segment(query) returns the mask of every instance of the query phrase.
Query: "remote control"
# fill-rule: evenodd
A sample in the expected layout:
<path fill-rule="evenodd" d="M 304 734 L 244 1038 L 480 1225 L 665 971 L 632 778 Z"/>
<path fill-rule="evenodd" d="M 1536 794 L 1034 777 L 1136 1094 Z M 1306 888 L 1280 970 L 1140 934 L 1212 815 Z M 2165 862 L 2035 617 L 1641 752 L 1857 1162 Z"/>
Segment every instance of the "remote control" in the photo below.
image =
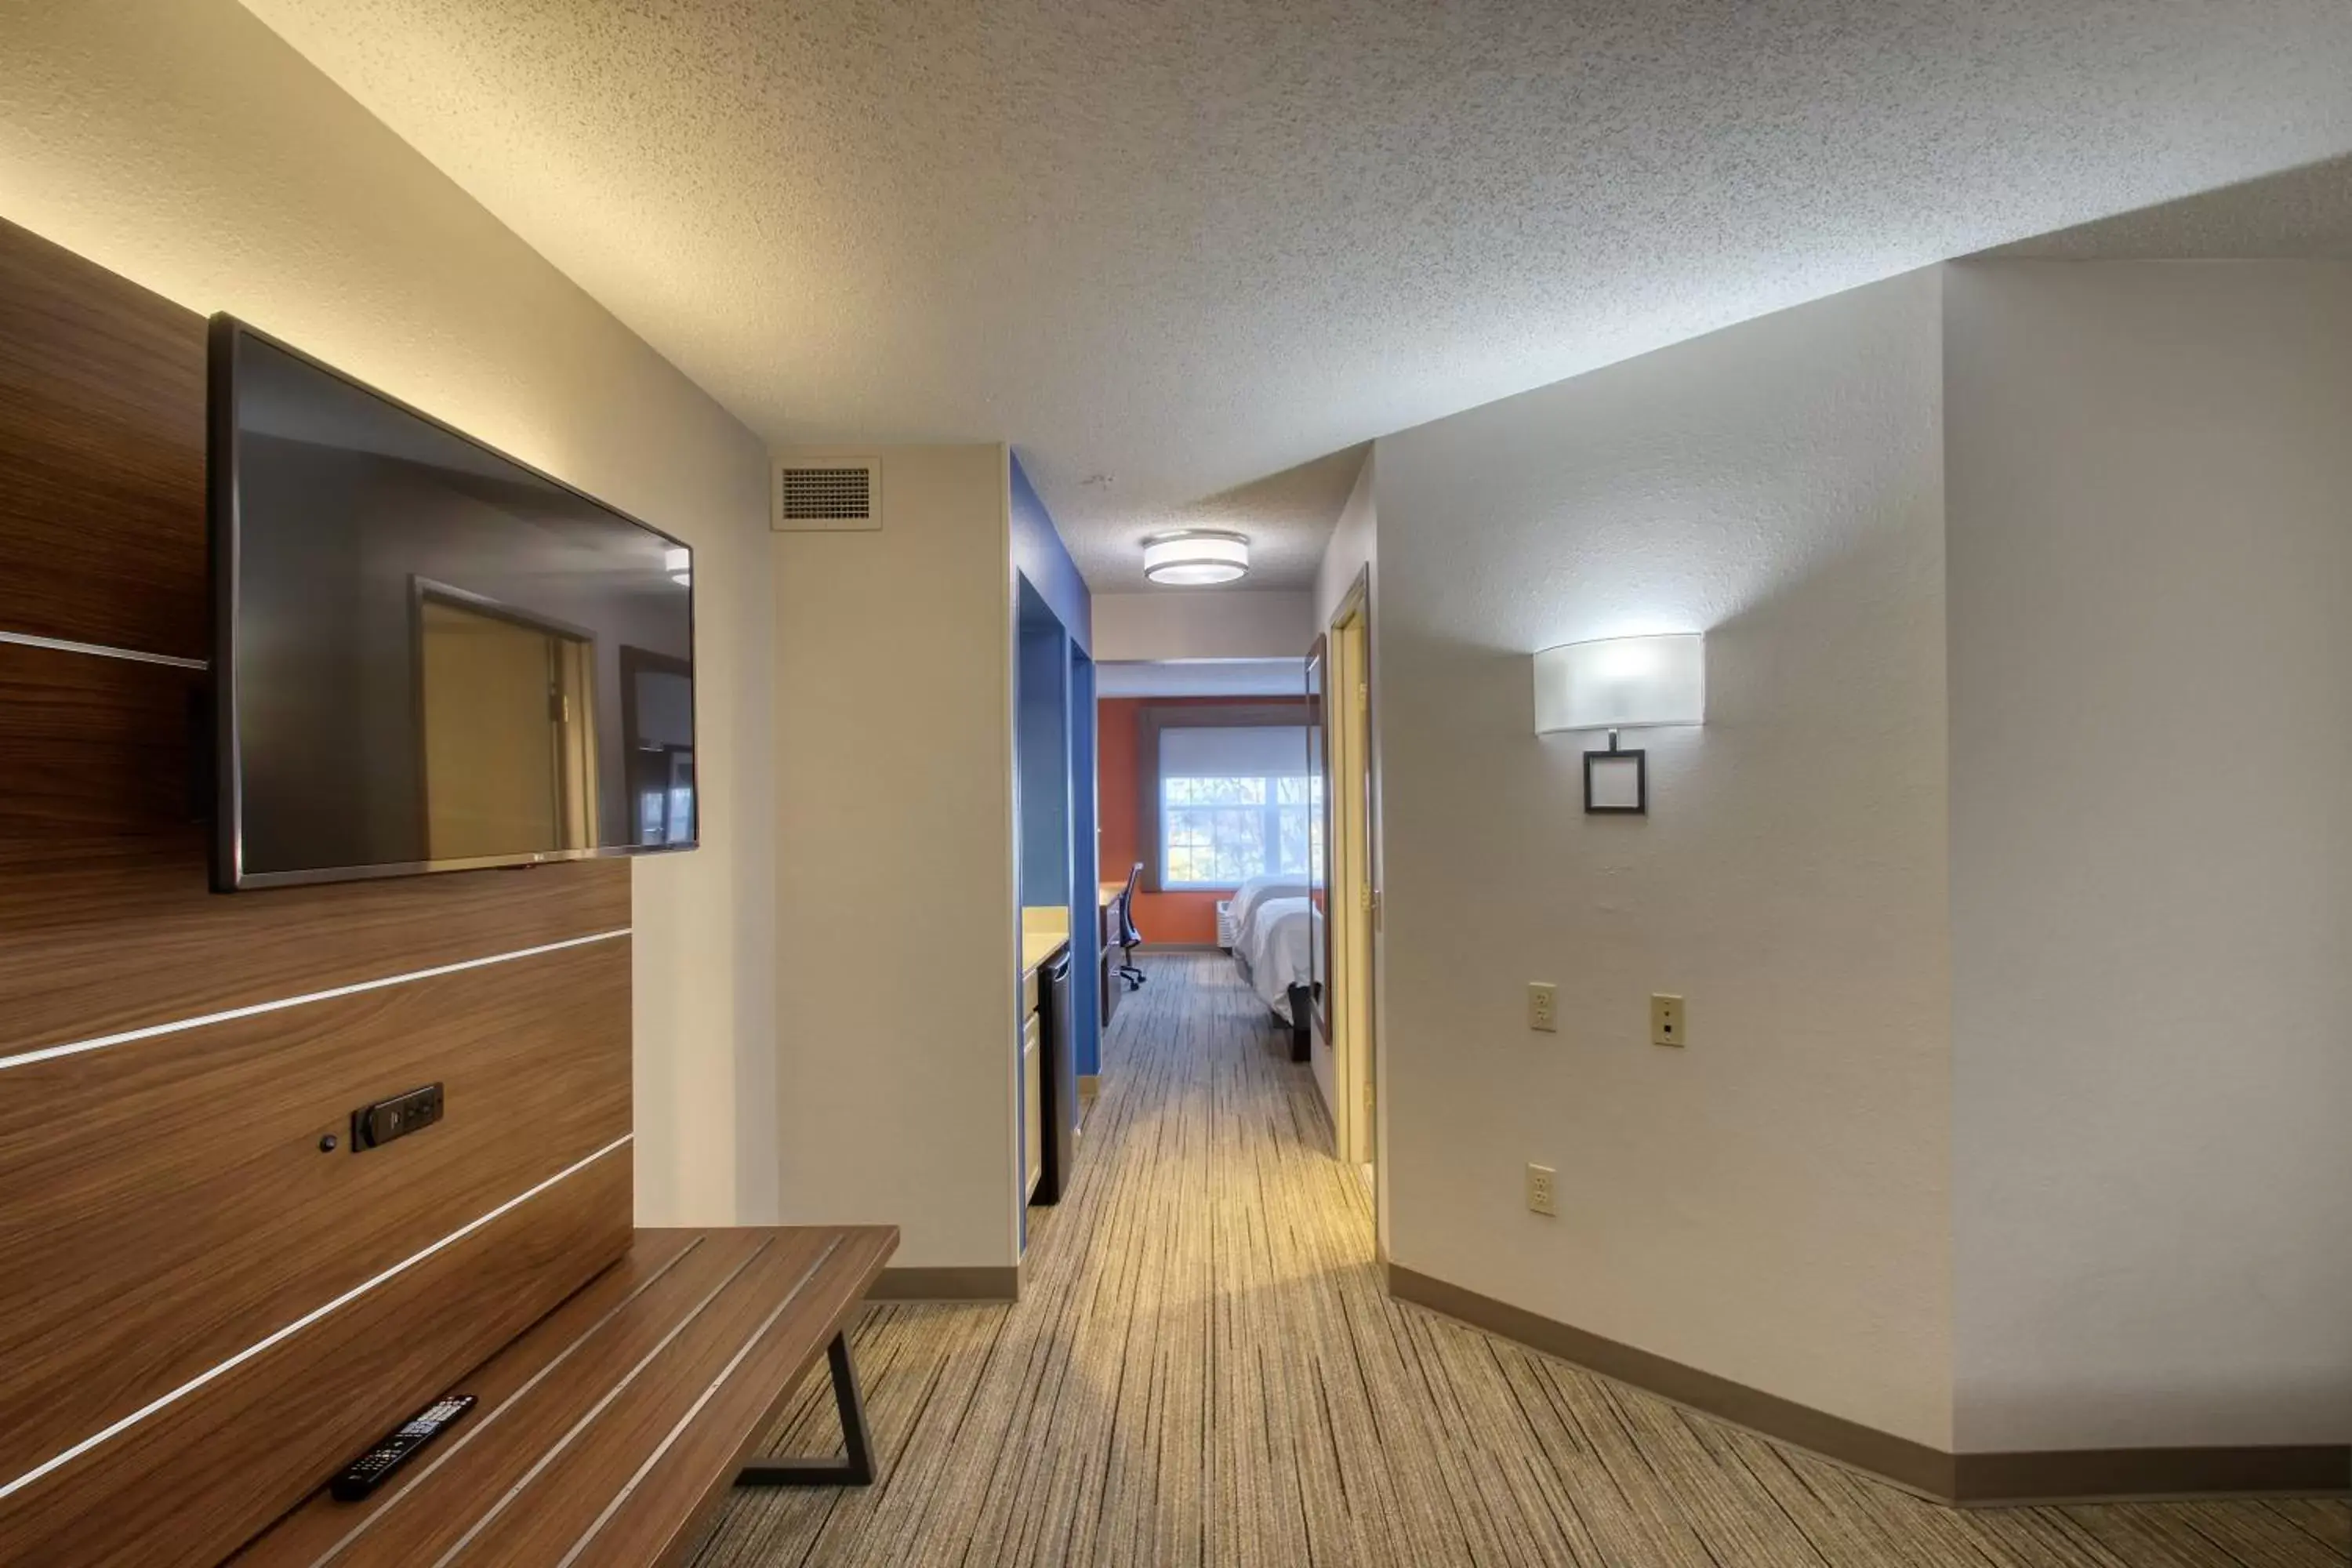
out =
<path fill-rule="evenodd" d="M 477 1403 L 475 1395 L 446 1395 L 409 1420 L 337 1475 L 331 1484 L 331 1495 L 338 1500 L 352 1501 L 362 1500 L 404 1462 L 452 1425 Z"/>

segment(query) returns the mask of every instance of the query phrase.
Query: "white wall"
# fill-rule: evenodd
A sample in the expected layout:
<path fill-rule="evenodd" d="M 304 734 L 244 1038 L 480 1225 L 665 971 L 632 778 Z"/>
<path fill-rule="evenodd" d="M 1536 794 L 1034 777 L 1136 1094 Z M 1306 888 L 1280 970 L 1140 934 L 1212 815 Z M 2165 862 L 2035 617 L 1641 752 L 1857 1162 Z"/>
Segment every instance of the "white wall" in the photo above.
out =
<path fill-rule="evenodd" d="M 1299 696 L 1305 689 L 1306 670 L 1304 658 L 1202 660 L 1101 664 L 1097 666 L 1097 698 L 1198 696 Z"/>
<path fill-rule="evenodd" d="M 2341 263 L 2014 263 L 1950 268 L 1948 332 L 1958 1429 L 1962 1450 L 2352 1441 L 2352 268 Z"/>
<path fill-rule="evenodd" d="M 719 1224 L 766 1219 L 775 1204 L 771 994 L 766 971 L 772 942 L 765 595 L 764 450 L 751 433 L 232 0 L 117 0 L 108 5 L 8 5 L 0 23 L 0 215 L 200 312 L 228 310 L 389 392 L 689 541 L 696 548 L 704 848 L 635 867 L 636 1184 L 640 1222 Z"/>
<path fill-rule="evenodd" d="M 1013 826 L 1013 596 L 1004 447 L 975 446 L 884 449 L 884 525 L 879 531 L 775 535 L 772 552 L 778 940 L 772 955 L 777 990 L 782 1190 L 787 1221 L 899 1223 L 898 1267 L 1009 1267 L 1018 1260 L 1014 1121 L 1017 957 Z"/>
<path fill-rule="evenodd" d="M 1377 559 L 1377 527 L 1375 508 L 1377 448 L 1365 456 L 1350 495 L 1340 512 L 1318 567 L 1310 623 L 1314 633 L 1326 629 L 1358 577 Z"/>
<path fill-rule="evenodd" d="M 1096 595 L 1093 600 L 1093 657 L 1099 662 L 1214 658 L 1302 658 L 1315 635 L 1310 595 L 1305 592 L 1212 588 Z"/>
<path fill-rule="evenodd" d="M 1399 1265 L 1916 1442 L 1949 1447 L 1948 1008 L 1938 278 L 1923 272 L 1769 318 L 1381 440 L 1375 454 L 1381 583 L 1377 659 L 1386 890 L 1383 1110 L 1391 1255 Z M 1706 729 L 1649 732 L 1654 813 L 1643 821 L 1582 816 L 1579 753 L 1599 738 L 1533 736 L 1530 652 L 1551 643 L 1614 634 L 1692 628 L 1709 633 L 1710 719 Z M 1647 1044 L 1647 995 L 1667 990 L 1688 997 L 1688 1048 Z M 1557 1037 L 1524 1027 L 1526 984 L 1556 982 L 1564 1022 Z M 1524 1210 L 1522 1165 L 1558 1168 L 1559 1218 Z"/>

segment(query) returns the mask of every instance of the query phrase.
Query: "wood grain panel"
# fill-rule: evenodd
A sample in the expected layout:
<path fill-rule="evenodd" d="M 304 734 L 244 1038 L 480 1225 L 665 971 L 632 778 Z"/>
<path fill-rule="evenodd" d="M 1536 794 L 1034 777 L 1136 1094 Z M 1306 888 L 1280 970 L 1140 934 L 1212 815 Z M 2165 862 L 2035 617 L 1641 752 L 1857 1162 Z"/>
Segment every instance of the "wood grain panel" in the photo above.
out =
<path fill-rule="evenodd" d="M 628 864 L 613 860 L 448 874 L 356 886 L 216 896 L 205 890 L 203 845 L 192 840 L 158 844 L 73 840 L 57 845 L 58 859 L 35 864 L 0 846 L 0 1057 L 629 928 L 631 890 Z"/>
<path fill-rule="evenodd" d="M 626 927 L 630 918 L 630 875 L 625 862 L 585 862 L 223 897 L 208 891 L 205 828 L 189 805 L 188 710 L 205 678 L 167 667 L 0 644 L 0 1056 Z"/>
<path fill-rule="evenodd" d="M 208 612 L 205 519 L 205 336 L 204 319 L 4 221 L 0 224 L 0 629 L 201 659 L 206 656 Z"/>
<path fill-rule="evenodd" d="M 551 1175 L 628 1127 L 628 942 L 625 938 L 0 1069 L 0 1487 Z M 624 861 L 223 896 L 209 892 L 204 672 L 0 643 L 0 1058 L 627 928 L 631 871 Z M 627 1246 L 633 1160 L 625 1147 L 0 1500 L 0 1563 L 214 1563 L 291 1506 L 356 1450 L 553 1306 Z M 209 615 L 205 509 L 205 331 L 200 318 L 16 228 L 0 229 L 0 630 L 188 658 L 205 657 Z M 449 1089 L 446 1121 L 369 1155 L 320 1154 L 316 1141 L 363 1100 L 438 1079 Z"/>
<path fill-rule="evenodd" d="M 584 946 L 0 1071 L 0 1481 L 11 1479 L 630 1131 L 629 953 L 619 942 Z M 445 1120 L 381 1148 L 355 1153 L 348 1143 L 350 1109 L 435 1080 L 446 1084 Z"/>
<path fill-rule="evenodd" d="M 349 1458 L 499 1349 L 626 1249 L 631 1185 L 630 1152 L 625 1147 L 222 1377 L 198 1399 L 184 1400 L 0 1505 L 0 1562 L 58 1568 L 137 1563 L 142 1568 L 197 1568 L 220 1562 L 264 1525 L 320 1487 Z"/>
<path fill-rule="evenodd" d="M 202 718 L 207 678 L 203 672 L 0 642 L 0 838 L 28 845 L 46 858 L 46 846 L 61 837 L 187 836 L 203 826 L 205 805 L 191 748 Z"/>

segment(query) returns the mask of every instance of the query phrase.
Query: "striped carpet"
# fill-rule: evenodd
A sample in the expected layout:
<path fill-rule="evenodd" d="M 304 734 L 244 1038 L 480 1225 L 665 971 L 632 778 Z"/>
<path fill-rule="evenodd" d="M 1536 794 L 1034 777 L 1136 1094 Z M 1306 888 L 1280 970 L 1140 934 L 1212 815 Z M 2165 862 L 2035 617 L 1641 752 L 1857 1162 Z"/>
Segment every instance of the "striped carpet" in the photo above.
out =
<path fill-rule="evenodd" d="M 870 1309 L 853 1336 L 883 1475 L 869 1489 L 735 1492 L 696 1561 L 704 1568 L 811 1564 L 1534 1564 L 1990 1568 L 2339 1568 L 2352 1558 L 2352 1514 L 2342 1502 L 2171 1504 L 1954 1512 L 1384 1296 L 1372 1262 L 1371 1212 L 1360 1180 L 1330 1157 L 1330 1128 L 1311 1082 L 1223 958 L 1162 954 L 1116 1018 L 1073 1193 L 1058 1209 L 1033 1211 L 1029 1293 L 1016 1307 L 886 1306 Z M 830 1398 L 814 1376 L 775 1438 L 777 1452 L 838 1451 Z"/>

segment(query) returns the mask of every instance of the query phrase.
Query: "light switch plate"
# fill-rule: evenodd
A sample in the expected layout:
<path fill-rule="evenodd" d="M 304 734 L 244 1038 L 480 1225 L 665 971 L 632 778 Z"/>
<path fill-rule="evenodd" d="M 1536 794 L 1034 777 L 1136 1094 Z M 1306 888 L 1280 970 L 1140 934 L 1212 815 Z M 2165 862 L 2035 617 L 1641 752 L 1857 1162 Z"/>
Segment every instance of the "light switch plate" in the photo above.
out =
<path fill-rule="evenodd" d="M 1668 1047 L 1682 1047 L 1687 1044 L 1683 997 L 1677 994 L 1655 994 L 1651 998 L 1651 1038 L 1654 1045 Z"/>
<path fill-rule="evenodd" d="M 1531 1212 L 1549 1216 L 1556 1216 L 1556 1172 L 1554 1168 L 1530 1163 L 1526 1167 L 1526 1205 Z"/>
<path fill-rule="evenodd" d="M 1549 983 L 1530 983 L 1528 994 L 1528 1026 L 1530 1030 L 1541 1032 L 1558 1032 L 1556 985 Z"/>

